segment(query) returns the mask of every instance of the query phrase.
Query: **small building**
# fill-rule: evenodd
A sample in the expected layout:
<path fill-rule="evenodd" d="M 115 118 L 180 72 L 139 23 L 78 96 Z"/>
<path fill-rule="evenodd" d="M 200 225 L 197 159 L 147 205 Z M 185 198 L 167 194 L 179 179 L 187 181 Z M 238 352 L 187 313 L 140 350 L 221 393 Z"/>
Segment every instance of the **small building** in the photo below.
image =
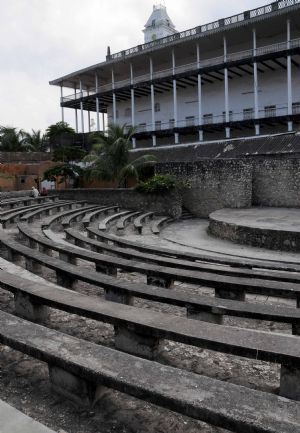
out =
<path fill-rule="evenodd" d="M 61 87 L 62 118 L 66 107 L 74 109 L 76 132 L 89 132 L 84 125 L 84 111 L 96 112 L 96 130 L 107 123 L 133 126 L 137 129 L 133 139 L 134 148 L 216 140 L 297 130 L 300 118 L 300 0 L 280 0 L 258 8 L 247 11 L 184 31 L 178 32 L 163 5 L 154 6 L 152 13 L 144 28 L 144 43 L 112 54 L 109 48 L 105 61 L 69 74 L 49 83 Z M 69 95 L 64 97 L 62 88 L 68 88 Z M 100 122 L 101 112 L 106 120 Z"/>

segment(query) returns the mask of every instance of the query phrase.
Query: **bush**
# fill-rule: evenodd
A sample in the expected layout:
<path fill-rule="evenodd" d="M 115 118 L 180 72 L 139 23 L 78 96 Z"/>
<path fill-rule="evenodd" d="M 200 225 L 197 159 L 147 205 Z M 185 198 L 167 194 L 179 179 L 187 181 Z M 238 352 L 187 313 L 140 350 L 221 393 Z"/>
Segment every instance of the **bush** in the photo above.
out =
<path fill-rule="evenodd" d="M 156 175 L 144 182 L 139 182 L 135 189 L 139 192 L 151 194 L 150 193 L 158 194 L 167 192 L 171 190 L 190 187 L 189 182 L 185 181 L 179 181 L 172 175 L 167 174 L 165 175 Z"/>

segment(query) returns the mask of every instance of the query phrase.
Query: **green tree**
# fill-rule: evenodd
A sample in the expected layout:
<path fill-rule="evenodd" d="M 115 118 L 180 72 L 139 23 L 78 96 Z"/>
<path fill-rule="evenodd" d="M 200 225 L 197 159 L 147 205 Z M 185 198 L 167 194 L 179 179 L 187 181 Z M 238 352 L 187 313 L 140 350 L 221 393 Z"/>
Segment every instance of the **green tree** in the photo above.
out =
<path fill-rule="evenodd" d="M 49 141 L 50 146 L 52 147 L 56 145 L 61 145 L 62 139 L 62 137 L 70 136 L 74 136 L 75 132 L 73 128 L 67 123 L 61 121 L 51 125 L 46 129 L 46 136 Z"/>
<path fill-rule="evenodd" d="M 71 184 L 75 187 L 78 185 L 79 179 L 82 176 L 83 172 L 82 168 L 76 165 L 67 163 L 65 164 L 60 164 L 52 167 L 44 172 L 44 180 L 53 181 L 56 183 L 61 183 L 65 182 L 67 186 Z"/>
<path fill-rule="evenodd" d="M 26 139 L 26 132 L 21 129 L 18 130 L 17 128 L 5 126 L 0 126 L 0 150 L 4 152 L 20 152 L 29 151 L 30 147 Z"/>
<path fill-rule="evenodd" d="M 110 181 L 118 180 L 119 186 L 123 186 L 127 178 L 132 177 L 138 180 L 141 172 L 146 166 L 153 166 L 157 159 L 151 155 L 144 155 L 134 160 L 130 160 L 130 150 L 132 147 L 131 139 L 136 130 L 132 127 L 128 128 L 125 126 L 113 125 L 109 125 L 107 133 L 98 132 L 92 135 L 91 140 L 93 144 L 92 151 L 84 158 L 84 162 L 90 164 L 86 170 L 86 177 L 91 180 L 98 179 Z"/>
<path fill-rule="evenodd" d="M 27 132 L 24 132 L 24 138 L 27 144 L 28 150 L 35 152 L 42 152 L 46 150 L 47 145 L 47 141 L 46 136 L 42 134 L 41 130 L 33 130 L 33 128 L 31 133 Z"/>
<path fill-rule="evenodd" d="M 60 162 L 80 161 L 85 157 L 86 153 L 86 151 L 78 147 L 72 146 L 62 146 L 57 148 L 56 148 L 53 153 L 53 161 Z"/>

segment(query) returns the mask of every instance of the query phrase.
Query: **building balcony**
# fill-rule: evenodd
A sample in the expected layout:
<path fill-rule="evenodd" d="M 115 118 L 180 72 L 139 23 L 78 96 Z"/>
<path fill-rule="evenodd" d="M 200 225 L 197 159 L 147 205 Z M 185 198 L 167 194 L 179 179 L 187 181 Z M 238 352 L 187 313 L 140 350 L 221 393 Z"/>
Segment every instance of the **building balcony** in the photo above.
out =
<path fill-rule="evenodd" d="M 242 126 L 251 127 L 255 124 L 264 124 L 271 125 L 274 123 L 284 123 L 290 119 L 298 121 L 300 120 L 300 103 L 293 103 L 292 114 L 288 115 L 288 109 L 287 104 L 277 105 L 270 105 L 260 109 L 257 118 L 255 118 L 254 108 L 247 108 L 239 112 L 229 111 L 229 122 L 226 121 L 226 116 L 224 112 L 216 114 L 210 113 L 204 114 L 200 123 L 199 118 L 195 116 L 189 116 L 178 121 L 176 126 L 173 119 L 165 119 L 158 122 L 156 121 L 154 126 L 152 123 L 143 123 L 136 126 L 136 132 L 135 136 L 138 138 L 147 137 L 154 135 L 164 136 L 176 132 L 185 132 L 187 133 L 202 130 L 206 131 L 217 130 L 226 126 L 233 127 L 238 127 Z"/>
<path fill-rule="evenodd" d="M 135 77 L 132 84 L 130 78 L 120 81 L 116 81 L 113 88 L 112 83 L 98 86 L 98 89 L 92 88 L 87 91 L 80 92 L 66 96 L 61 99 L 61 105 L 74 107 L 74 102 L 81 100 L 90 98 L 99 95 L 100 99 L 102 94 L 110 94 L 128 88 L 132 85 L 137 88 L 145 86 L 149 86 L 150 82 L 156 83 L 170 80 L 170 79 L 196 75 L 208 71 L 212 71 L 215 67 L 216 70 L 233 67 L 239 64 L 251 64 L 255 61 L 265 61 L 269 59 L 283 57 L 288 53 L 293 54 L 300 54 L 300 38 L 290 40 L 289 47 L 286 41 L 257 48 L 255 52 L 251 49 L 228 54 L 226 59 L 222 56 L 201 60 L 200 67 L 197 62 L 181 65 L 176 67 L 174 72 L 172 68 L 154 72 L 151 81 L 150 73 Z"/>

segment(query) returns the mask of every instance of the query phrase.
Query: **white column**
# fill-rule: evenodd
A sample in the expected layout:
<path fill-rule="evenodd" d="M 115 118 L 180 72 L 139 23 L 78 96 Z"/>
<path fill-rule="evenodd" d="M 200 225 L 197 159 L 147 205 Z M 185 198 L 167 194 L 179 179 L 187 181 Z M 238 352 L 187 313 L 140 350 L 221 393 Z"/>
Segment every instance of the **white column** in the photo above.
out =
<path fill-rule="evenodd" d="M 257 63 L 258 62 L 254 61 L 254 110 L 254 118 L 257 119 L 259 118 L 258 94 L 258 72 Z M 253 55 L 255 58 L 257 51 L 257 44 L 256 31 L 257 30 L 253 29 Z M 255 123 L 255 134 L 258 135 L 260 134 L 260 127 L 259 123 Z"/>
<path fill-rule="evenodd" d="M 75 128 L 77 134 L 78 132 L 78 113 L 76 108 L 75 110 Z M 76 91 L 77 93 L 76 84 L 74 88 L 75 95 L 75 99 L 77 99 L 77 95 Z"/>
<path fill-rule="evenodd" d="M 100 124 L 99 107 L 99 99 L 97 95 L 96 98 L 96 103 L 97 121 L 97 131 L 100 131 Z M 95 73 L 95 81 L 96 95 L 98 94 L 99 90 L 99 82 L 97 73 Z"/>
<path fill-rule="evenodd" d="M 174 115 L 174 127 L 177 128 L 178 126 L 178 114 L 177 95 L 177 85 L 175 77 L 173 80 L 173 95 Z M 172 61 L 173 77 L 175 74 L 176 64 L 175 57 L 175 53 L 173 48 L 172 53 Z M 178 144 L 179 142 L 179 136 L 178 132 L 175 132 L 175 144 Z"/>
<path fill-rule="evenodd" d="M 83 107 L 83 103 L 81 100 L 80 104 L 81 116 L 81 132 L 84 133 L 84 118 Z M 82 82 L 80 79 L 80 98 L 84 97 L 83 96 L 83 91 Z"/>
<path fill-rule="evenodd" d="M 198 74 L 198 124 L 201 128 L 199 131 L 199 140 L 202 141 L 203 141 L 203 132 L 202 128 L 203 124 L 202 113 L 202 78 L 201 74 Z M 197 66 L 199 70 L 200 68 L 200 51 L 199 44 L 197 44 Z"/>
<path fill-rule="evenodd" d="M 91 121 L 90 116 L 90 112 L 88 109 L 88 130 L 90 134 L 91 130 L 91 125 L 90 127 Z M 87 90 L 87 94 L 89 97 L 89 90 Z"/>
<path fill-rule="evenodd" d="M 150 58 L 150 72 L 151 90 L 151 105 L 152 123 L 151 130 L 154 131 L 155 131 L 155 97 L 154 86 L 152 82 L 153 78 L 153 62 L 151 56 Z M 152 135 L 152 143 L 155 148 L 156 145 L 156 136 L 154 132 Z"/>
<path fill-rule="evenodd" d="M 133 86 L 134 84 L 133 67 L 131 62 L 130 65 L 130 73 L 131 91 L 131 116 L 132 122 L 131 120 L 132 126 L 133 127 L 135 127 L 135 97 L 134 90 Z M 134 149 L 136 146 L 136 138 L 134 137 L 132 139 L 132 143 Z"/>
<path fill-rule="evenodd" d="M 113 124 L 115 124 L 117 123 L 116 102 L 115 85 L 114 74 L 114 70 L 112 70 L 112 82 L 113 98 Z"/>
<path fill-rule="evenodd" d="M 228 75 L 228 71 L 227 66 L 224 70 L 224 82 L 225 102 L 225 119 L 226 123 L 230 121 L 229 112 L 229 90 Z M 227 60 L 227 44 L 226 37 L 225 35 L 223 39 L 224 43 L 224 62 L 228 61 Z M 226 127 L 226 138 L 230 138 L 230 127 Z"/>
<path fill-rule="evenodd" d="M 292 103 L 293 99 L 292 90 L 292 62 L 291 55 L 287 55 L 287 82 L 288 112 L 289 117 L 293 114 Z M 287 23 L 287 49 L 290 49 L 291 45 L 291 28 L 290 21 L 288 18 Z M 293 129 L 293 123 L 290 119 L 288 122 L 288 130 L 290 133 Z"/>
<path fill-rule="evenodd" d="M 61 106 L 61 117 L 63 123 L 64 121 L 64 108 L 65 107 Z M 63 101 L 63 85 L 60 86 L 61 92 L 61 105 Z"/>
<path fill-rule="evenodd" d="M 105 116 L 103 112 L 102 114 L 102 121 L 103 133 L 105 130 Z"/>

